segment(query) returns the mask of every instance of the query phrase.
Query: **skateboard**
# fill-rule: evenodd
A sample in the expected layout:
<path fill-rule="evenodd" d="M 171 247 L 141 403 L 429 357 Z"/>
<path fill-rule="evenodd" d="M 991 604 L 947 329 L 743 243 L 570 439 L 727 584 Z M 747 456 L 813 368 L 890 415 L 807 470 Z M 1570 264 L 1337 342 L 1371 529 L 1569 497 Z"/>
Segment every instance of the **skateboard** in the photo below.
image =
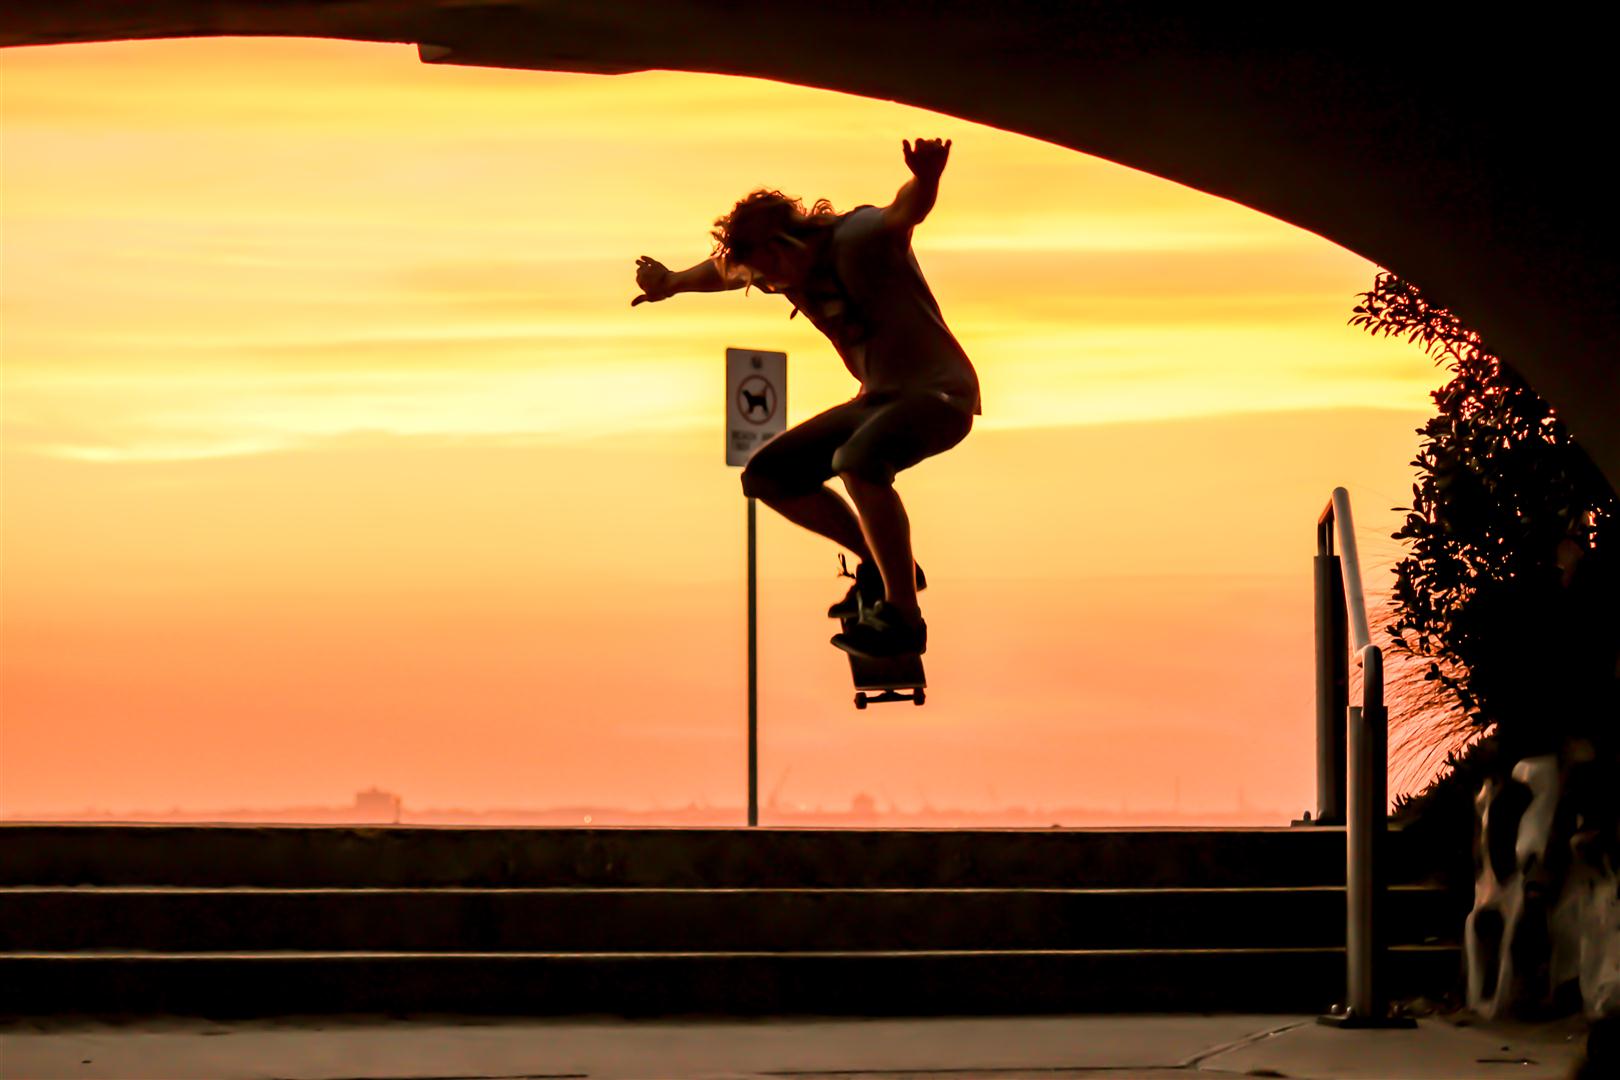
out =
<path fill-rule="evenodd" d="M 875 659 L 847 654 L 856 691 L 854 702 L 856 708 L 864 710 L 871 703 L 910 701 L 918 707 L 926 701 L 926 678 L 921 655 Z M 859 621 L 859 617 L 847 617 L 840 620 L 843 631 L 849 633 Z M 863 596 L 859 602 L 863 613 L 869 607 Z"/>

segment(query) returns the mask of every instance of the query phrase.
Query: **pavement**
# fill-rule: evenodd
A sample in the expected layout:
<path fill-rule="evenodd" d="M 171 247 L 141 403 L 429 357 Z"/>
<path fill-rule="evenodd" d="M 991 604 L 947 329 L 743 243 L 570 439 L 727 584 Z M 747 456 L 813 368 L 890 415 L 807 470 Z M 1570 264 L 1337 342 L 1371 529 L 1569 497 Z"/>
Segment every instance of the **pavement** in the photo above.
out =
<path fill-rule="evenodd" d="M 1461 1078 L 1568 1078 L 1585 1047 L 1586 1026 L 1578 1019 L 1538 1025 L 1486 1024 L 1460 1016 L 1422 1018 L 1414 1030 L 1340 1030 L 1300 1015 L 1085 1015 L 1003 1018 L 679 1020 L 480 1020 L 452 1017 L 299 1017 L 227 1022 L 167 1018 L 114 1022 L 57 1018 L 7 1021 L 0 1028 L 0 1079 L 21 1080 L 69 1078 L 131 1080 L 611 1080 L 739 1080 L 764 1077 L 965 1080 L 1237 1077 L 1434 1080 Z"/>

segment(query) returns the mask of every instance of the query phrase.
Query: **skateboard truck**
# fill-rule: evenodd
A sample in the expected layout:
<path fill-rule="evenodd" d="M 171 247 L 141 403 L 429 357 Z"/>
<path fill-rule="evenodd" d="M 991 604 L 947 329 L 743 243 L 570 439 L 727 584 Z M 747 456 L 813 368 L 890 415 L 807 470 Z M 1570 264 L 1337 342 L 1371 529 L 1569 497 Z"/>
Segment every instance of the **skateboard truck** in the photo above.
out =
<path fill-rule="evenodd" d="M 916 687 L 908 693 L 892 689 L 885 690 L 875 694 L 870 694 L 863 690 L 855 694 L 854 702 L 857 709 L 865 709 L 869 704 L 905 701 L 910 701 L 917 706 L 924 705 L 926 698 L 926 691 L 924 687 Z"/>

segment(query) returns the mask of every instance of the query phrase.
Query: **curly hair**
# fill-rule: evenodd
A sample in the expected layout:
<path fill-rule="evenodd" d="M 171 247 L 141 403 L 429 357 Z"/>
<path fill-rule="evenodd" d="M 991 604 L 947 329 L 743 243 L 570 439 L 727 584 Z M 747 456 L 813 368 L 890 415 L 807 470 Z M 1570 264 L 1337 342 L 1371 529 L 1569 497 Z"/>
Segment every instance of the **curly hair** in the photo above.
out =
<path fill-rule="evenodd" d="M 730 213 L 716 220 L 711 234 L 715 242 L 712 254 L 725 266 L 746 262 L 749 255 L 773 239 L 782 238 L 795 241 L 813 228 L 830 223 L 838 215 L 827 199 L 817 200 L 808 211 L 800 200 L 775 190 L 757 189 L 738 201 Z"/>

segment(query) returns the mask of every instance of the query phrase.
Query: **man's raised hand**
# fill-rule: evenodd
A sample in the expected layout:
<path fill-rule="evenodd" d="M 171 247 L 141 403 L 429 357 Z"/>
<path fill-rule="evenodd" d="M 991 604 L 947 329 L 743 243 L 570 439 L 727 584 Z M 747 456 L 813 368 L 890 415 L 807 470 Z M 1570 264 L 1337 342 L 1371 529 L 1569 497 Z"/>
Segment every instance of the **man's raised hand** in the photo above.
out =
<path fill-rule="evenodd" d="M 657 302 L 668 298 L 672 293 L 669 287 L 670 271 L 663 263 L 644 255 L 638 258 L 636 268 L 636 283 L 643 293 L 631 300 L 631 307 L 644 302 Z"/>
<path fill-rule="evenodd" d="M 937 182 L 945 167 L 951 145 L 951 140 L 927 139 L 917 138 L 914 142 L 902 141 L 905 164 L 919 180 Z"/>

